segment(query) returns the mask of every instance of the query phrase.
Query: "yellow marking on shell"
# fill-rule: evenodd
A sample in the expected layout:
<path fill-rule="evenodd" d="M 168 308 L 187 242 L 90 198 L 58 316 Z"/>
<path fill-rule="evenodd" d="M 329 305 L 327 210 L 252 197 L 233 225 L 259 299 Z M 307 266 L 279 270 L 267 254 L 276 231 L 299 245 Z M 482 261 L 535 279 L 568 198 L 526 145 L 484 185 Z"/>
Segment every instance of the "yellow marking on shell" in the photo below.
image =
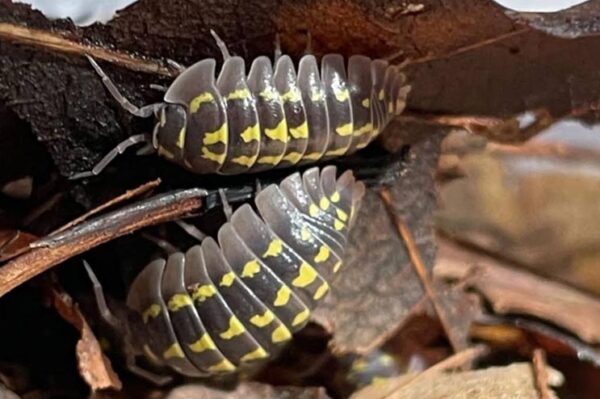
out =
<path fill-rule="evenodd" d="M 309 160 L 314 161 L 318 160 L 322 157 L 323 153 L 321 152 L 311 152 L 313 153 L 304 154 L 302 158 L 306 160 Z"/>
<path fill-rule="evenodd" d="M 259 96 L 268 101 L 275 101 L 280 100 L 280 96 L 278 92 L 271 86 L 267 86 L 263 91 L 259 93 Z"/>
<path fill-rule="evenodd" d="M 296 127 L 290 127 L 289 130 L 290 135 L 295 139 L 305 139 L 309 137 L 308 126 L 306 119 L 302 124 Z"/>
<path fill-rule="evenodd" d="M 194 113 L 197 112 L 201 105 L 201 104 L 205 103 L 214 102 L 214 96 L 209 92 L 204 92 L 192 99 L 189 106 L 190 112 L 190 113 Z"/>
<path fill-rule="evenodd" d="M 236 316 L 231 316 L 229 322 L 229 326 L 227 330 L 219 334 L 220 337 L 225 340 L 229 340 L 244 333 L 246 331 L 243 325 Z"/>
<path fill-rule="evenodd" d="M 274 306 L 279 307 L 284 306 L 288 303 L 291 296 L 291 292 L 290 288 L 286 285 L 284 285 L 278 290 L 276 298 L 274 302 Z"/>
<path fill-rule="evenodd" d="M 211 284 L 206 284 L 208 285 L 202 285 L 195 289 L 192 295 L 192 299 L 195 301 L 203 302 L 207 299 L 213 296 L 217 293 L 215 286 Z"/>
<path fill-rule="evenodd" d="M 220 362 L 216 364 L 209 367 L 208 370 L 210 372 L 221 372 L 232 371 L 236 369 L 235 365 L 232 364 L 229 360 L 225 359 Z"/>
<path fill-rule="evenodd" d="M 243 362 L 267 358 L 269 355 L 263 348 L 259 346 L 257 349 L 246 354 L 239 359 Z"/>
<path fill-rule="evenodd" d="M 235 273 L 232 271 L 223 275 L 219 284 L 219 286 L 230 287 L 233 283 L 235 280 Z"/>
<path fill-rule="evenodd" d="M 241 275 L 242 278 L 252 278 L 262 269 L 259 263 L 256 259 L 254 260 L 248 261 L 244 266 Z"/>
<path fill-rule="evenodd" d="M 201 353 L 207 350 L 215 350 L 216 346 L 214 342 L 208 333 L 204 333 L 197 341 L 193 343 L 188 345 L 191 350 L 196 353 Z"/>
<path fill-rule="evenodd" d="M 336 273 L 338 272 L 342 265 L 342 261 L 338 261 L 333 267 L 333 272 Z"/>
<path fill-rule="evenodd" d="M 315 300 L 319 300 L 320 299 L 328 292 L 329 288 L 329 286 L 327 282 L 323 282 L 323 283 L 316 291 L 313 297 Z"/>
<path fill-rule="evenodd" d="M 301 101 L 301 94 L 297 87 L 292 87 L 289 91 L 281 95 L 281 99 L 285 102 L 297 102 Z"/>
<path fill-rule="evenodd" d="M 292 326 L 295 327 L 302 324 L 309 318 L 310 314 L 310 310 L 306 307 L 302 312 L 298 313 L 294 318 L 292 322 Z"/>
<path fill-rule="evenodd" d="M 385 93 L 383 89 L 381 89 L 378 94 L 378 97 L 379 101 L 383 101 L 385 97 Z"/>
<path fill-rule="evenodd" d="M 371 381 L 370 385 L 376 386 L 378 385 L 382 385 L 388 383 L 391 379 L 390 377 L 374 376 Z"/>
<path fill-rule="evenodd" d="M 263 255 L 262 254 L 263 258 L 271 257 L 275 257 L 279 256 L 282 252 L 283 248 L 283 242 L 279 239 L 273 239 L 269 244 L 269 245 L 267 249 Z"/>
<path fill-rule="evenodd" d="M 330 201 L 325 197 L 322 197 L 319 203 L 320 208 L 325 211 L 326 210 L 328 209 L 330 205 Z"/>
<path fill-rule="evenodd" d="M 321 245 L 321 246 L 318 253 L 315 257 L 314 259 L 316 263 L 321 263 L 327 261 L 327 259 L 329 259 L 330 254 L 330 250 L 327 246 L 323 245 Z"/>
<path fill-rule="evenodd" d="M 142 313 L 142 317 L 145 324 L 148 323 L 149 319 L 152 318 L 156 318 L 161 312 L 161 306 L 158 304 L 152 304 Z"/>
<path fill-rule="evenodd" d="M 174 294 L 169 300 L 167 305 L 169 310 L 172 311 L 177 311 L 187 306 L 189 306 L 193 305 L 193 302 L 189 295 L 185 294 Z"/>
<path fill-rule="evenodd" d="M 393 102 L 390 101 L 388 104 L 388 114 L 393 114 L 394 112 L 394 106 Z"/>
<path fill-rule="evenodd" d="M 284 116 L 274 129 L 265 128 L 265 135 L 272 140 L 277 140 L 287 144 L 289 138 L 288 133 L 287 121 Z"/>
<path fill-rule="evenodd" d="M 300 266 L 298 276 L 292 281 L 292 285 L 296 287 L 302 288 L 306 287 L 315 281 L 318 275 L 317 271 L 311 266 L 307 262 L 303 262 Z"/>
<path fill-rule="evenodd" d="M 178 135 L 178 140 L 177 138 L 176 146 L 181 149 L 183 149 L 185 144 L 186 130 L 185 126 L 183 127 L 182 127 Z"/>
<path fill-rule="evenodd" d="M 370 99 L 368 98 L 366 98 L 362 100 L 361 105 L 366 108 L 369 108 L 370 106 Z"/>
<path fill-rule="evenodd" d="M 248 167 L 250 167 L 255 164 L 258 155 L 252 156 L 241 155 L 232 159 L 232 162 L 241 165 Z"/>
<path fill-rule="evenodd" d="M 158 154 L 168 159 L 174 159 L 174 154 L 168 150 L 164 148 L 165 147 L 159 145 L 158 150 Z"/>
<path fill-rule="evenodd" d="M 356 147 L 357 149 L 361 149 L 365 147 L 369 144 L 370 140 L 369 142 L 368 140 L 357 144 Z"/>
<path fill-rule="evenodd" d="M 322 90 L 315 88 L 313 88 L 312 92 L 311 90 L 311 95 L 310 97 L 311 101 L 315 102 L 319 102 L 323 100 L 324 99 L 324 95 Z"/>
<path fill-rule="evenodd" d="M 345 224 L 343 222 L 336 218 L 334 221 L 334 227 L 336 231 L 341 231 L 345 226 Z"/>
<path fill-rule="evenodd" d="M 251 98 L 251 94 L 249 90 L 245 88 L 241 88 L 243 89 L 238 89 L 231 92 L 226 96 L 227 100 L 241 100 Z"/>
<path fill-rule="evenodd" d="M 298 152 L 293 151 L 285 155 L 282 159 L 289 162 L 293 164 L 296 164 L 302 158 L 302 154 Z"/>
<path fill-rule="evenodd" d="M 309 230 L 306 226 L 302 226 L 300 232 L 300 236 L 303 241 L 307 241 L 311 239 L 311 234 Z"/>
<path fill-rule="evenodd" d="M 396 102 L 396 107 L 395 112 L 396 114 L 400 114 L 405 106 L 405 100 L 401 99 L 398 99 Z"/>
<path fill-rule="evenodd" d="M 214 131 L 210 132 L 206 132 L 203 138 L 203 145 L 212 145 L 218 143 L 222 143 L 227 145 L 228 141 L 228 126 L 225 121 L 219 128 Z"/>
<path fill-rule="evenodd" d="M 160 127 L 164 127 L 166 123 L 166 112 L 165 108 L 163 108 L 161 109 L 160 118 Z"/>
<path fill-rule="evenodd" d="M 314 218 L 318 216 L 320 214 L 320 210 L 316 204 L 312 203 L 311 203 L 309 207 L 309 215 Z"/>
<path fill-rule="evenodd" d="M 327 156 L 339 156 L 344 155 L 347 151 L 348 150 L 346 147 L 342 147 L 334 150 L 331 150 L 327 152 L 326 153 Z"/>
<path fill-rule="evenodd" d="M 355 130 L 353 134 L 355 136 L 361 136 L 361 135 L 370 133 L 373 129 L 373 127 L 372 123 L 368 123 L 363 126 Z"/>
<path fill-rule="evenodd" d="M 270 324 L 275 318 L 274 314 L 269 310 L 266 310 L 264 314 L 262 315 L 254 315 L 254 316 L 250 318 L 250 322 L 254 325 L 261 328 L 266 326 Z"/>
<path fill-rule="evenodd" d="M 337 191 L 336 191 L 331 195 L 330 200 L 334 203 L 335 203 L 339 202 L 340 198 L 340 193 Z"/>
<path fill-rule="evenodd" d="M 368 362 L 364 359 L 361 358 L 356 360 L 352 363 L 351 370 L 354 372 L 361 372 L 367 369 L 368 365 Z"/>
<path fill-rule="evenodd" d="M 219 164 L 223 164 L 226 157 L 226 153 L 225 152 L 220 154 L 209 150 L 207 147 L 202 147 L 202 157 L 209 160 L 216 162 Z"/>
<path fill-rule="evenodd" d="M 284 326 L 286 325 L 281 324 L 280 326 L 275 329 L 272 333 L 271 338 L 272 342 L 275 343 L 283 342 L 288 340 L 292 338 L 291 332 Z"/>
<path fill-rule="evenodd" d="M 353 133 L 353 124 L 352 122 L 336 127 L 336 129 L 335 129 L 337 134 L 343 137 L 347 136 Z"/>
<path fill-rule="evenodd" d="M 348 218 L 348 214 L 341 209 L 337 208 L 336 209 L 336 214 L 339 219 L 343 222 L 347 222 Z"/>
<path fill-rule="evenodd" d="M 260 138 L 260 129 L 258 123 L 251 126 L 250 126 L 243 131 L 240 136 L 245 143 L 248 143 L 252 141 L 258 141 Z"/>
<path fill-rule="evenodd" d="M 334 88 L 333 92 L 338 102 L 346 102 L 349 98 L 349 93 L 348 89 L 345 88 L 341 90 L 338 89 L 340 88 Z"/>
<path fill-rule="evenodd" d="M 184 358 L 185 356 L 182 349 L 178 343 L 173 343 L 168 349 L 164 351 L 163 356 L 165 359 L 176 358 Z"/>
<path fill-rule="evenodd" d="M 265 164 L 276 165 L 280 162 L 281 158 L 280 156 L 264 156 L 260 158 L 258 158 L 257 163 L 261 164 Z"/>

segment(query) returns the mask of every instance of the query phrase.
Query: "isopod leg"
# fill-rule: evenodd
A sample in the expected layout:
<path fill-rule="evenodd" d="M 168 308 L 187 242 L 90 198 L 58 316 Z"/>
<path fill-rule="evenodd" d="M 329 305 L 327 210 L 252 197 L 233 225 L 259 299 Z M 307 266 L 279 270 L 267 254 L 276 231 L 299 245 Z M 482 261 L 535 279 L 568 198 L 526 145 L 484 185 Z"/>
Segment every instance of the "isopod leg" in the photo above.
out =
<path fill-rule="evenodd" d="M 195 226 L 192 224 L 185 222 L 181 220 L 176 220 L 175 223 L 189 235 L 194 238 L 200 242 L 202 242 L 207 236 L 207 235 Z"/>
<path fill-rule="evenodd" d="M 110 162 L 112 162 L 117 155 L 121 154 L 128 148 L 139 143 L 146 142 L 150 142 L 150 137 L 146 134 L 141 134 L 137 135 L 131 136 L 119 144 L 108 153 L 94 166 L 92 170 L 83 172 L 77 173 L 69 177 L 70 180 L 72 180 L 94 176 L 95 176 L 102 172 Z"/>
<path fill-rule="evenodd" d="M 95 297 L 99 312 L 102 319 L 106 321 L 110 326 L 117 328 L 119 325 L 119 321 L 114 315 L 109 308 L 107 304 L 103 289 L 101 284 L 97 278 L 90 265 L 84 259 L 83 263 L 85 268 L 92 283 Z"/>
<path fill-rule="evenodd" d="M 168 384 L 173 380 L 170 376 L 166 375 L 162 375 L 154 373 L 141 367 L 136 363 L 134 354 L 129 351 L 126 355 L 126 365 L 127 369 L 137 376 L 146 380 L 158 386 L 164 386 Z"/>
<path fill-rule="evenodd" d="M 141 236 L 145 239 L 152 242 L 168 254 L 172 254 L 180 251 L 181 250 L 166 240 L 147 233 L 141 233 Z"/>
<path fill-rule="evenodd" d="M 307 41 L 306 48 L 304 52 L 305 55 L 311 55 L 313 54 L 312 37 L 310 30 L 308 30 L 307 33 Z"/>
<path fill-rule="evenodd" d="M 217 46 L 221 52 L 224 60 L 231 58 L 231 56 L 225 43 L 217 34 L 214 30 L 211 29 L 210 32 L 216 42 Z"/>
<path fill-rule="evenodd" d="M 144 106 L 140 108 L 131 103 L 127 98 L 122 95 L 116 86 L 92 57 L 86 55 L 92 66 L 101 78 L 104 85 L 115 99 L 115 100 L 119 102 L 122 107 L 132 114 L 139 117 L 143 117 L 143 118 L 152 116 L 154 112 L 162 106 L 162 104 L 152 104 Z"/>
<path fill-rule="evenodd" d="M 227 198 L 227 197 L 226 193 L 224 189 L 219 189 L 218 191 L 222 203 L 223 211 L 225 215 L 228 222 L 231 220 L 231 215 L 232 217 L 233 212 L 232 208 Z"/>
<path fill-rule="evenodd" d="M 177 70 L 177 72 L 181 73 L 187 69 L 185 66 L 171 59 L 167 59 L 167 64 Z"/>
<path fill-rule="evenodd" d="M 280 35 L 277 33 L 275 37 L 274 48 L 274 63 L 272 64 L 276 65 L 279 59 L 282 55 L 281 44 L 280 39 Z"/>

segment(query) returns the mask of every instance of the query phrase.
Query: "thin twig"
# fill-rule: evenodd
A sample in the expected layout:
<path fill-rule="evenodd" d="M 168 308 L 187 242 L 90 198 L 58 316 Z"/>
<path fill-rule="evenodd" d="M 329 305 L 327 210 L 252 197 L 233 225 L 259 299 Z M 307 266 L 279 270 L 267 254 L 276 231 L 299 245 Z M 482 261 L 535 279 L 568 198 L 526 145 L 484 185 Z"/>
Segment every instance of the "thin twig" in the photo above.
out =
<path fill-rule="evenodd" d="M 548 386 L 548 373 L 545 353 L 542 349 L 538 348 L 533 351 L 533 366 L 536 386 L 539 394 L 539 399 L 552 399 L 552 395 Z"/>
<path fill-rule="evenodd" d="M 197 189 L 188 189 L 160 195 L 131 204 L 120 209 L 72 227 L 58 234 L 48 237 L 37 242 L 36 248 L 14 259 L 0 268 L 0 297 L 37 275 L 66 260 L 108 241 L 148 226 L 180 218 L 200 209 L 203 203 L 203 199 L 207 194 L 205 190 Z"/>
<path fill-rule="evenodd" d="M 81 43 L 67 38 L 66 36 L 41 30 L 8 23 L 0 23 L 0 38 L 11 42 L 41 47 L 52 50 L 70 54 L 85 55 L 89 55 L 96 59 L 103 60 L 136 71 L 150 73 L 172 77 L 176 76 L 177 72 L 171 69 L 164 67 L 162 63 L 157 60 L 136 58 L 125 53 L 107 49 L 102 47 Z"/>
<path fill-rule="evenodd" d="M 407 64 L 411 65 L 424 63 L 453 57 L 460 54 L 464 53 L 499 42 L 512 37 L 531 31 L 531 28 L 523 28 L 512 31 L 465 46 L 456 49 L 444 54 L 431 54 L 418 58 L 408 60 Z"/>
<path fill-rule="evenodd" d="M 112 199 L 105 203 L 93 209 L 81 216 L 75 219 L 54 231 L 49 235 L 55 235 L 83 222 L 92 216 L 110 207 L 122 202 L 138 196 L 158 186 L 161 182 L 160 178 L 146 183 L 134 189 L 127 191 L 121 195 Z"/>
<path fill-rule="evenodd" d="M 447 318 L 436 292 L 433 288 L 428 273 L 410 230 L 403 220 L 396 213 L 389 188 L 385 187 L 380 190 L 379 194 L 383 200 L 388 212 L 392 218 L 400 236 L 403 240 L 406 246 L 412 264 L 419 277 L 428 296 L 432 303 L 438 317 L 452 346 L 454 351 L 457 352 L 461 349 L 460 341 L 455 335 Z"/>

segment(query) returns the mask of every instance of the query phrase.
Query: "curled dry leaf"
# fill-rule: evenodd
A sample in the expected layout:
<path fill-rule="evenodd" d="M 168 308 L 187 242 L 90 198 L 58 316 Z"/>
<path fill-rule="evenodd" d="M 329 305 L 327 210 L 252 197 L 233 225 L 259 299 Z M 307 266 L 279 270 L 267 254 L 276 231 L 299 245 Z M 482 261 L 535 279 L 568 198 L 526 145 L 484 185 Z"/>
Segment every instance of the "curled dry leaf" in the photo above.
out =
<path fill-rule="evenodd" d="M 241 383 L 235 390 L 227 391 L 208 387 L 204 385 L 196 384 L 183 385 L 172 390 L 166 397 L 166 399 L 277 399 L 281 398 L 292 399 L 330 399 L 323 388 L 309 387 L 291 387 L 281 386 L 277 387 L 269 385 L 257 383 Z"/>
<path fill-rule="evenodd" d="M 468 251 L 446 241 L 442 241 L 439 247 L 438 259 L 433 273 L 438 277 L 463 280 L 464 284 L 475 289 L 486 297 L 496 312 L 532 316 L 549 321 L 568 330 L 589 343 L 600 343 L 600 300 L 590 295 L 585 294 L 570 287 L 512 267 L 507 264 L 487 256 Z"/>
<path fill-rule="evenodd" d="M 424 295 L 420 280 L 411 264 L 406 248 L 386 210 L 381 198 L 375 191 L 367 191 L 349 239 L 350 243 L 346 252 L 344 267 L 332 287 L 332 291 L 325 303 L 315 311 L 315 320 L 334 332 L 333 345 L 336 350 L 366 352 L 380 344 L 396 331 Z M 418 248 L 426 264 L 431 268 L 435 252 L 434 236 L 431 222 L 432 213 L 435 207 L 435 195 L 433 191 L 433 176 L 438 156 L 441 137 L 432 136 L 411 149 L 404 171 L 390 188 L 394 203 L 413 233 Z"/>
<path fill-rule="evenodd" d="M 54 286 L 50 288 L 50 294 L 53 305 L 60 315 L 67 321 L 80 331 L 81 337 L 77 344 L 76 349 L 79 370 L 81 375 L 88 385 L 94 390 L 110 388 L 119 390 L 122 386 L 120 379 L 113 370 L 109 360 L 103 353 L 99 342 L 92 331 L 85 318 L 80 311 L 77 305 L 68 294 L 57 287 Z"/>

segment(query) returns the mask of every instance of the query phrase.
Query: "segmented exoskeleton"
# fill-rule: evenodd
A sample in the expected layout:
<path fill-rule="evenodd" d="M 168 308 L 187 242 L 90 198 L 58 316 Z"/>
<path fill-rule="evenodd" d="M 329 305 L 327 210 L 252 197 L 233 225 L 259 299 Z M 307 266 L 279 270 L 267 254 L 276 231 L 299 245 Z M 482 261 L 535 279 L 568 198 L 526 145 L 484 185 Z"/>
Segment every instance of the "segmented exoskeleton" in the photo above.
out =
<path fill-rule="evenodd" d="M 214 35 L 225 59 L 219 75 L 215 81 L 216 60 L 205 59 L 183 70 L 167 90 L 162 103 L 137 108 L 119 93 L 117 88 L 94 61 L 90 61 L 113 96 L 128 110 L 138 116 L 147 117 L 155 114 L 158 120 L 151 138 L 144 135 L 133 136 L 113 150 L 91 171 L 75 175 L 81 177 L 98 174 L 115 156 L 129 146 L 144 140 L 149 141 L 159 154 L 195 173 L 238 174 L 319 161 L 350 154 L 366 146 L 384 130 L 392 118 L 403 111 L 410 88 L 400 68 L 382 60 L 372 60 L 366 56 L 356 55 L 349 58 L 347 68 L 341 55 L 329 54 L 322 57 L 320 70 L 315 57 L 307 54 L 301 58 L 297 74 L 291 58 L 285 55 L 276 59 L 274 69 L 269 58 L 262 56 L 255 59 L 247 76 L 243 57 L 230 56 L 223 42 Z"/>
<path fill-rule="evenodd" d="M 311 311 L 326 294 L 333 276 L 340 270 L 349 230 L 365 189 L 363 183 L 357 181 L 349 170 L 336 179 L 336 167 L 330 166 L 321 169 L 311 168 L 302 174 L 294 173 L 277 185 L 270 185 L 258 193 L 254 200 L 258 213 L 248 204 L 242 205 L 218 231 L 218 242 L 208 237 L 185 253 L 175 252 L 166 259 L 155 260 L 146 266 L 130 286 L 127 301 L 127 322 L 111 321 L 112 325 L 121 328 L 130 352 L 144 355 L 157 366 L 167 366 L 181 374 L 189 376 L 203 376 L 226 372 L 273 357 L 292 336 L 308 322 Z M 113 318 L 103 299 L 98 301 L 106 319 Z"/>

